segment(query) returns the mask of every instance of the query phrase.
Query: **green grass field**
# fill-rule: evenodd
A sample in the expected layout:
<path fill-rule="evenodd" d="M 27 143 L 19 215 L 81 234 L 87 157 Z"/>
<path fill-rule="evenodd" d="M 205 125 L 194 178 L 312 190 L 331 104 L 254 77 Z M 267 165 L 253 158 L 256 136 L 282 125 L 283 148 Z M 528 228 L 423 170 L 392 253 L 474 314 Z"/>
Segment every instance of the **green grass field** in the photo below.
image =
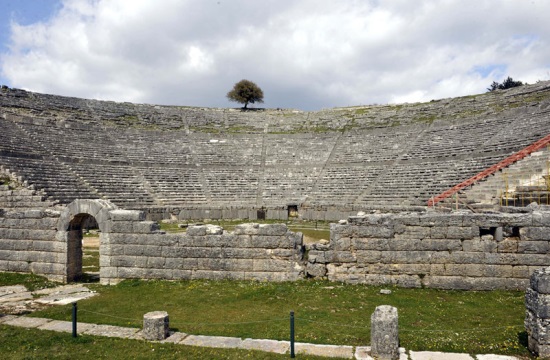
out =
<path fill-rule="evenodd" d="M 291 283 L 276 283 L 233 281 L 155 281 L 129 280 L 114 286 L 88 285 L 101 295 L 79 302 L 79 321 L 133 327 L 141 327 L 143 314 L 157 309 L 169 312 L 171 328 L 185 333 L 249 338 L 287 340 L 289 335 L 288 320 L 290 310 L 295 310 L 297 342 L 364 346 L 370 343 L 370 317 L 376 306 L 384 304 L 395 306 L 399 312 L 400 345 L 408 349 L 476 353 L 491 353 L 527 356 L 524 322 L 523 292 L 503 291 L 475 292 L 393 288 L 390 295 L 380 294 L 380 287 L 331 283 L 324 281 L 302 281 Z M 71 305 L 62 307 L 52 307 L 30 315 L 69 321 L 71 316 Z"/>
<path fill-rule="evenodd" d="M 0 325 L 0 358 L 4 360 L 51 359 L 71 360 L 78 359 L 86 360 L 109 359 L 186 359 L 190 360 L 221 359 L 233 360 L 246 359 L 260 360 L 277 359 L 288 359 L 290 355 L 280 355 L 263 352 L 232 349 L 219 349 L 168 344 L 151 343 L 144 341 L 81 335 L 73 339 L 70 334 L 32 329 L 26 329 Z M 318 357 L 299 355 L 299 359 L 327 359 Z"/>

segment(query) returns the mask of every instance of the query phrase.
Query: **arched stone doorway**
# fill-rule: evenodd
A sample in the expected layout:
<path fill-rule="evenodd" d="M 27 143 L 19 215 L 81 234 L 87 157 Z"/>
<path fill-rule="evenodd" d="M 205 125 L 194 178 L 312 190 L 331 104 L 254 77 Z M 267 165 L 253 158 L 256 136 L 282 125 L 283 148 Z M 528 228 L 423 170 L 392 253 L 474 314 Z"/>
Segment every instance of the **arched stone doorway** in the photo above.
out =
<path fill-rule="evenodd" d="M 66 256 L 64 280 L 66 282 L 78 281 L 82 277 L 83 271 L 82 267 L 83 255 L 82 243 L 83 233 L 83 227 L 90 218 L 94 218 L 98 225 L 99 229 L 99 249 L 100 265 L 102 255 L 104 255 L 108 246 L 108 235 L 110 220 L 110 211 L 118 208 L 113 204 L 104 200 L 75 200 L 63 211 L 58 223 L 58 239 L 63 239 L 66 243 Z M 102 270 L 100 266 L 100 279 Z"/>

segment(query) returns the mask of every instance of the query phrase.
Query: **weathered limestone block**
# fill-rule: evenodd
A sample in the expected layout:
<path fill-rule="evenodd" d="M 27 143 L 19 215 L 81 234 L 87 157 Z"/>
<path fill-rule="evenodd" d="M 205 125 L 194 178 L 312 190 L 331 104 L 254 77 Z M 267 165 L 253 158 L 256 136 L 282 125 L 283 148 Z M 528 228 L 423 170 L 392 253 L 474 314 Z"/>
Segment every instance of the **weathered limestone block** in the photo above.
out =
<path fill-rule="evenodd" d="M 147 340 L 155 341 L 162 340 L 166 339 L 169 335 L 169 317 L 167 312 L 163 311 L 153 311 L 145 314 L 143 318 L 143 337 Z"/>
<path fill-rule="evenodd" d="M 351 241 L 351 247 L 357 250 L 369 250 L 386 251 L 390 250 L 389 244 L 390 240 L 388 239 L 372 239 L 356 238 L 352 238 Z M 401 241 L 399 240 L 393 240 L 396 241 Z"/>
<path fill-rule="evenodd" d="M 283 260 L 260 259 L 259 259 L 257 260 L 253 260 L 253 266 L 252 271 L 269 272 L 278 272 L 287 270 L 291 264 L 287 261 Z"/>
<path fill-rule="evenodd" d="M 275 236 L 284 235 L 288 232 L 288 228 L 286 224 L 280 223 L 282 224 L 260 224 L 258 234 L 261 235 Z"/>
<path fill-rule="evenodd" d="M 244 248 L 223 248 L 222 253 L 224 258 L 241 259 L 268 259 L 272 257 L 268 249 Z"/>
<path fill-rule="evenodd" d="M 530 278 L 530 287 L 535 291 L 540 294 L 550 294 L 550 268 L 542 268 L 534 271 Z"/>
<path fill-rule="evenodd" d="M 545 212 L 537 211 L 533 211 L 532 216 L 532 225 L 535 226 L 545 226 L 549 227 L 550 225 L 550 212 L 544 211 Z"/>
<path fill-rule="evenodd" d="M 520 253 L 544 254 L 547 254 L 550 250 L 549 242 L 547 241 L 520 241 L 519 243 L 518 241 L 518 246 L 517 251 Z"/>
<path fill-rule="evenodd" d="M 479 235 L 479 230 L 475 227 L 465 227 L 453 226 L 449 226 L 447 229 L 447 236 L 445 236 L 449 239 L 471 239 Z"/>
<path fill-rule="evenodd" d="M 144 221 L 146 217 L 146 215 L 144 211 L 131 210 L 115 209 L 117 210 L 112 210 L 109 212 L 111 216 L 111 220 L 114 221 Z"/>
<path fill-rule="evenodd" d="M 395 360 L 399 358 L 398 323 L 398 312 L 396 308 L 388 305 L 377 306 L 371 317 L 371 354 L 375 359 L 386 360 Z"/>
<path fill-rule="evenodd" d="M 201 247 L 216 247 L 227 246 L 228 244 L 224 242 L 225 238 L 220 235 L 222 234 L 218 235 L 214 235 L 196 236 L 188 237 L 191 241 L 192 246 Z M 208 234 L 208 230 L 207 228 L 207 232 Z"/>
<path fill-rule="evenodd" d="M 372 238 L 392 238 L 394 235 L 394 230 L 392 226 L 376 226 L 363 226 L 355 228 L 353 232 L 354 232 L 355 236 L 359 237 Z"/>
<path fill-rule="evenodd" d="M 468 252 L 497 252 L 497 243 L 494 241 L 492 236 L 489 238 L 481 237 L 483 238 L 476 238 L 472 240 L 464 240 L 462 243 L 463 251 Z"/>
<path fill-rule="evenodd" d="M 462 243 L 459 239 L 445 239 L 447 240 L 439 239 L 425 239 L 421 241 L 421 245 L 418 249 L 419 250 L 434 251 L 459 251 L 463 250 Z M 417 249 L 413 248 L 409 249 L 412 250 L 417 250 Z M 407 250 L 406 248 L 402 250 Z"/>
<path fill-rule="evenodd" d="M 544 319 L 550 319 L 550 294 L 541 294 L 531 288 L 527 288 L 525 298 L 526 308 L 533 313 L 536 317 Z"/>
<path fill-rule="evenodd" d="M 151 221 L 143 221 L 139 222 L 134 222 L 132 228 L 134 233 L 139 234 L 149 234 L 160 230 L 160 226 L 157 222 Z M 113 224 L 117 224 L 116 222 Z"/>
<path fill-rule="evenodd" d="M 31 210 L 26 210 L 24 213 L 24 217 L 28 219 L 39 219 L 43 217 L 44 216 L 42 211 L 41 210 L 33 209 Z"/>
<path fill-rule="evenodd" d="M 497 243 L 497 251 L 503 253 L 517 253 L 518 251 L 518 240 L 515 238 L 507 238 Z"/>
<path fill-rule="evenodd" d="M 369 251 L 359 250 L 357 251 L 356 252 L 357 264 L 360 265 L 376 263 L 380 262 L 382 258 L 382 253 L 384 252 L 378 251 Z"/>
<path fill-rule="evenodd" d="M 420 225 L 424 226 L 439 227 L 443 227 L 447 226 L 452 225 L 460 226 L 463 222 L 463 215 L 443 214 L 431 214 L 425 214 L 420 217 Z"/>
<path fill-rule="evenodd" d="M 529 350 L 535 353 L 542 359 L 550 359 L 550 294 L 548 294 L 550 287 L 550 268 L 537 269 L 533 273 L 530 280 L 530 286 L 527 290 L 525 296 L 526 315 L 525 322 L 525 326 L 528 336 L 528 344 Z"/>
<path fill-rule="evenodd" d="M 254 223 L 250 223 L 246 224 L 240 224 L 236 226 L 233 233 L 236 235 L 255 235 L 259 234 L 259 232 L 260 224 Z"/>
<path fill-rule="evenodd" d="M 306 268 L 306 275 L 312 277 L 317 278 L 321 278 L 327 275 L 327 269 L 325 265 L 321 264 L 307 263 Z"/>
<path fill-rule="evenodd" d="M 547 241 L 550 240 L 550 227 L 526 227 L 524 228 L 520 228 L 520 237 L 522 241 L 537 240 L 543 240 Z"/>
<path fill-rule="evenodd" d="M 275 249 L 276 248 L 294 248 L 294 243 L 292 243 L 287 237 L 283 235 L 275 236 L 253 235 L 250 239 L 250 243 L 252 247 L 257 248 Z"/>
<path fill-rule="evenodd" d="M 130 221 L 117 221 L 115 222 L 111 222 L 110 227 L 110 231 L 108 232 L 115 233 L 127 233 L 129 234 L 134 233 L 134 227 L 133 229 L 134 222 Z"/>

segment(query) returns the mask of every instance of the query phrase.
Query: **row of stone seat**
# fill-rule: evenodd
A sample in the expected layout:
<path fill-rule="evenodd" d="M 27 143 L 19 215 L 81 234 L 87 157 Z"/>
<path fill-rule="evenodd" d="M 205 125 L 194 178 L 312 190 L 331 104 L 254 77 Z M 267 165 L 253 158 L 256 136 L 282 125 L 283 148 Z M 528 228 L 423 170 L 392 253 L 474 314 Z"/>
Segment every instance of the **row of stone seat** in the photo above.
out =
<path fill-rule="evenodd" d="M 299 201 L 315 204 L 372 204 L 381 202 L 392 205 L 419 203 L 491 165 L 548 133 L 550 116 L 546 102 L 534 107 L 510 106 L 502 111 L 491 110 L 503 103 L 497 94 L 488 94 L 480 104 L 476 99 L 447 100 L 413 106 L 385 106 L 362 109 L 333 109 L 315 113 L 291 112 L 243 112 L 215 109 L 177 108 L 65 98 L 35 94 L 18 94 L 0 97 L 6 113 L 23 113 L 45 120 L 41 122 L 17 122 L 0 118 L 3 133 L 0 145 L 2 164 L 38 187 L 45 187 L 48 194 L 67 201 L 80 192 L 107 198 L 126 207 L 207 202 L 212 204 L 232 202 L 272 204 Z M 423 123 L 422 118 L 431 119 L 434 114 L 455 118 Z M 230 133 L 237 127 L 248 129 L 256 134 Z M 288 134 L 269 133 L 279 123 Z M 386 127 L 392 121 L 405 122 L 405 126 Z M 267 133 L 258 133 L 262 127 Z"/>

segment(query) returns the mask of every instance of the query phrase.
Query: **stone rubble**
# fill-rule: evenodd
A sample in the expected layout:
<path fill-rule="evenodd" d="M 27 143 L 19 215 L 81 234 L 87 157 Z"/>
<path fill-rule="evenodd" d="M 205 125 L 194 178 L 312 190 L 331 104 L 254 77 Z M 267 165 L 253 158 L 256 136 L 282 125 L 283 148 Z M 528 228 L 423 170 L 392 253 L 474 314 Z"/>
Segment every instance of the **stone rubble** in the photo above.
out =
<path fill-rule="evenodd" d="M 0 313 L 13 314 L 24 314 L 51 305 L 64 305 L 95 296 L 96 293 L 81 285 L 66 285 L 53 288 L 43 289 L 31 292 L 21 285 L 7 286 L 0 287 Z"/>

